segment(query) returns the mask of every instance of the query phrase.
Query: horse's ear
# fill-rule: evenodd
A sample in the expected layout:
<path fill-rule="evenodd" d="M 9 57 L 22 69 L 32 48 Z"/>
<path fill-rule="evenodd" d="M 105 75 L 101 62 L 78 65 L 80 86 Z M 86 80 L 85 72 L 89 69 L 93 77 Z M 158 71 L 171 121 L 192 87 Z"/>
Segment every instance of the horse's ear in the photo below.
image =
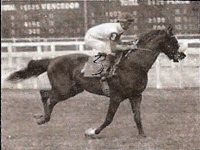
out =
<path fill-rule="evenodd" d="M 171 24 L 167 27 L 166 31 L 169 35 L 170 33 L 171 35 L 173 28 L 171 25 Z"/>

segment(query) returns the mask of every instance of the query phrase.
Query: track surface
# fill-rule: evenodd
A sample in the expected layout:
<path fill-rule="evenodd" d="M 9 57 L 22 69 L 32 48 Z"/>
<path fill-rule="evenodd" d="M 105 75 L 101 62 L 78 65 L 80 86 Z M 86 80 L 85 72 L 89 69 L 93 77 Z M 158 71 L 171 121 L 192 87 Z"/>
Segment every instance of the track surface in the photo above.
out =
<path fill-rule="evenodd" d="M 102 123 L 105 117 L 108 104 L 108 98 L 95 95 L 85 92 L 72 98 L 67 101 L 61 102 L 55 106 L 50 122 L 44 125 L 37 125 L 33 115 L 43 113 L 42 104 L 40 100 L 39 92 L 36 90 L 2 90 L 2 119 L 2 149 L 5 150 L 86 150 L 167 150 L 183 149 L 187 150 L 198 149 L 200 148 L 200 129 L 199 125 L 200 121 L 200 112 L 199 89 L 169 90 L 163 90 L 147 89 L 143 95 L 143 99 L 141 108 L 142 118 L 144 129 L 147 135 L 145 139 L 138 138 L 138 132 L 133 117 L 132 111 L 128 101 L 124 101 L 120 106 L 118 111 L 111 125 L 104 130 L 96 139 L 86 139 L 84 135 L 85 130 L 91 127 L 97 127 Z"/>

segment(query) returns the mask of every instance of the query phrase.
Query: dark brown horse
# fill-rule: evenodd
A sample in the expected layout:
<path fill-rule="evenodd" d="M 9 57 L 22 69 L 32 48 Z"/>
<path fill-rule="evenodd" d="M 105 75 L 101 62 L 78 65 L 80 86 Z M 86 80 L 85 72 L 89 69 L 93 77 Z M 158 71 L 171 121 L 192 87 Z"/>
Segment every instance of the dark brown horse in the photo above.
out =
<path fill-rule="evenodd" d="M 140 106 L 142 98 L 142 93 L 145 89 L 147 84 L 148 79 L 147 74 L 149 70 L 152 66 L 158 56 L 161 52 L 165 53 L 169 58 L 177 62 L 186 56 L 182 53 L 178 53 L 179 46 L 178 42 L 172 32 L 172 28 L 170 27 L 165 30 L 153 30 L 146 34 L 144 34 L 139 37 L 139 41 L 137 45 L 138 49 L 131 52 L 127 57 L 123 57 L 116 71 L 117 75 L 115 77 L 108 79 L 108 83 L 110 88 L 110 101 L 107 113 L 105 120 L 98 128 L 94 129 L 90 129 L 86 131 L 86 135 L 93 135 L 98 134 L 107 126 L 111 123 L 116 112 L 121 102 L 128 98 L 130 101 L 134 115 L 134 119 L 136 123 L 139 133 L 139 135 L 145 137 L 141 121 L 140 112 Z M 100 83 L 100 78 L 96 77 L 83 77 L 81 71 L 84 65 L 87 61 L 89 56 L 84 54 L 71 54 L 50 59 L 34 60 L 30 61 L 27 67 L 12 74 L 8 78 L 9 81 L 21 80 L 29 78 L 33 76 L 37 76 L 47 71 L 48 76 L 52 89 L 48 90 L 41 90 L 40 92 L 43 104 L 44 110 L 44 115 L 40 116 L 38 124 L 44 124 L 50 120 L 52 111 L 55 105 L 59 102 L 68 99 L 85 90 L 92 93 L 100 95 L 104 95 Z M 128 52 L 124 52 L 125 55 Z"/>

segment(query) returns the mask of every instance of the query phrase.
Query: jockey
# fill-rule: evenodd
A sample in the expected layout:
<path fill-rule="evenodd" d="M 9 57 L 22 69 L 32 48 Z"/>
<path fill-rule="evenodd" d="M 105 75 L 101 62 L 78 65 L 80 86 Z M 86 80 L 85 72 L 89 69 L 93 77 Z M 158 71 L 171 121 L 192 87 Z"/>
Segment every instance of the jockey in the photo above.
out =
<path fill-rule="evenodd" d="M 88 30 L 85 35 L 85 42 L 86 46 L 93 48 L 93 50 L 97 50 L 95 51 L 102 53 L 106 53 L 107 55 L 106 59 L 104 63 L 104 70 L 102 74 L 102 76 L 107 77 L 109 74 L 108 69 L 110 68 L 111 62 L 110 58 L 114 58 L 112 57 L 116 55 L 114 54 L 119 51 L 124 51 L 137 48 L 133 43 L 127 42 L 128 43 L 122 42 L 121 43 L 120 38 L 124 31 L 128 30 L 134 19 L 130 13 L 121 13 L 118 18 L 116 23 L 104 23 L 93 27 Z"/>

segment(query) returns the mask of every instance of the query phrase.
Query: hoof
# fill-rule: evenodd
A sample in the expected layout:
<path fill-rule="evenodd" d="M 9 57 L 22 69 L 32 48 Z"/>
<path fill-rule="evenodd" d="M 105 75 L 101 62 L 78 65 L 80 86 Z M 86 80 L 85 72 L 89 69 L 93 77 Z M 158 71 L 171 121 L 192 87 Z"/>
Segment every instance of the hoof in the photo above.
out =
<path fill-rule="evenodd" d="M 92 138 L 96 135 L 95 132 L 96 129 L 90 128 L 89 130 L 88 128 L 85 132 L 85 137 L 91 137 Z"/>
<path fill-rule="evenodd" d="M 139 134 L 139 138 L 146 138 L 147 137 L 146 134 L 142 133 L 144 134 Z"/>
<path fill-rule="evenodd" d="M 45 117 L 41 117 L 37 122 L 38 125 L 45 124 L 46 122 L 44 118 Z"/>
<path fill-rule="evenodd" d="M 104 76 L 102 77 L 101 78 L 102 83 L 103 82 L 107 80 L 108 79 Z"/>
<path fill-rule="evenodd" d="M 36 119 L 39 119 L 43 117 L 43 115 L 34 115 L 35 120 Z"/>

